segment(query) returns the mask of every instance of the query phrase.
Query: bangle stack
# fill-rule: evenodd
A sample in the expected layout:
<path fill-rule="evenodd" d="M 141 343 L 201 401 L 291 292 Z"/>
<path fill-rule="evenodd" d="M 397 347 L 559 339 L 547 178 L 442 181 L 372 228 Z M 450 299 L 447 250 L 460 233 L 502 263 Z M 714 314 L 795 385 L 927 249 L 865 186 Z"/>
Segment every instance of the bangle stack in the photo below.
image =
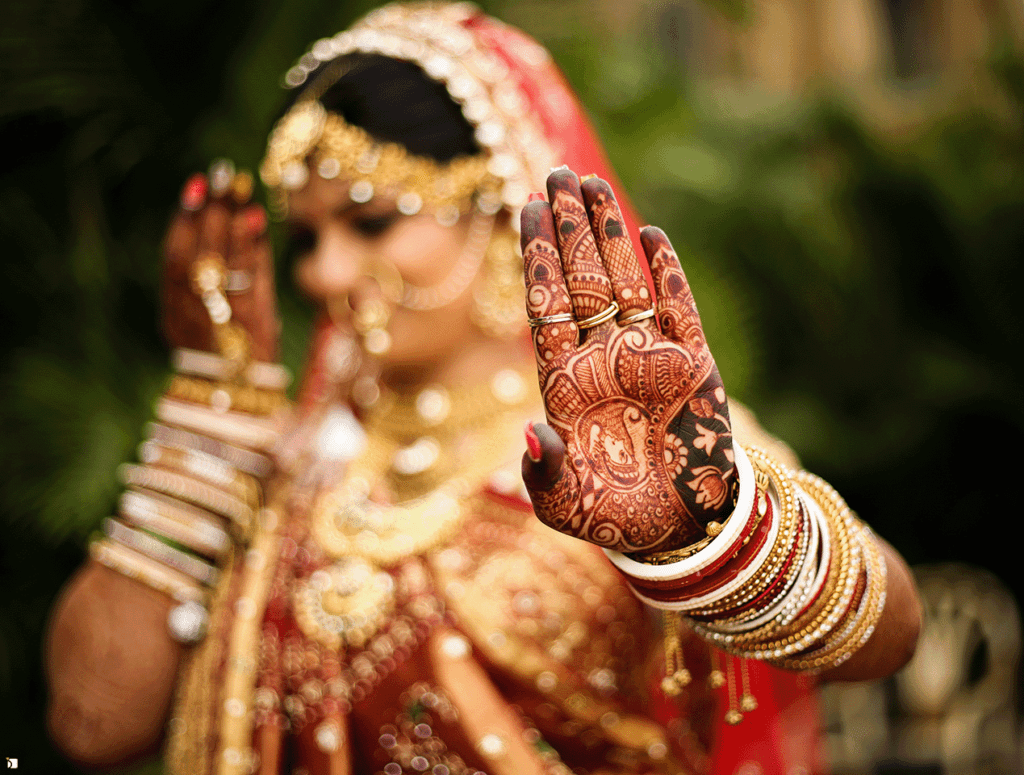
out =
<path fill-rule="evenodd" d="M 683 666 L 676 621 L 680 619 L 698 636 L 732 657 L 758 660 L 781 668 L 816 673 L 842 665 L 871 637 L 884 609 L 887 577 L 885 559 L 869 528 L 858 520 L 835 490 L 821 479 L 805 472 L 791 472 L 759 449 L 734 447 L 741 486 L 737 505 L 720 534 L 698 546 L 643 558 L 605 551 L 642 601 L 666 612 L 666 676 L 661 685 L 667 694 L 678 693 L 690 678 Z M 733 708 L 736 692 L 729 686 L 728 723 L 738 723 L 744 711 L 757 706 L 744 682 L 742 703 Z M 712 671 L 715 687 L 723 685 L 721 670 Z"/>
<path fill-rule="evenodd" d="M 202 639 L 208 619 L 205 606 L 212 589 L 223 579 L 219 567 L 236 545 L 248 543 L 255 529 L 262 502 L 263 483 L 274 468 L 268 453 L 278 439 L 280 420 L 276 415 L 285 405 L 286 372 L 276 365 L 252 363 L 240 369 L 236 362 L 207 353 L 176 351 L 174 359 L 181 371 L 157 406 L 158 423 L 152 423 L 139 450 L 140 464 L 124 464 L 118 472 L 127 489 L 120 499 L 118 517 L 103 520 L 103 537 L 92 542 L 89 553 L 94 560 L 167 595 L 179 603 L 171 612 L 167 621 L 173 639 L 189 645 Z M 217 390 L 227 393 L 228 402 L 216 397 Z M 233 379 L 226 387 L 215 380 Z"/>

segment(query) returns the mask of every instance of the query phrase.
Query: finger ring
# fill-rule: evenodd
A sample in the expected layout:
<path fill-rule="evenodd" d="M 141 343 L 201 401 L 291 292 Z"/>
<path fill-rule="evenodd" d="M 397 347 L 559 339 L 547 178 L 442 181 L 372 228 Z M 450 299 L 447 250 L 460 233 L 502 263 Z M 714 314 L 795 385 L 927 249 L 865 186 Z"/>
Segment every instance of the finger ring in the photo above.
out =
<path fill-rule="evenodd" d="M 656 313 L 653 307 L 617 320 L 620 325 L 627 325 L 654 317 Z"/>
<path fill-rule="evenodd" d="M 555 323 L 569 322 L 574 320 L 574 315 L 571 313 L 561 313 L 537 318 L 528 318 L 528 323 L 531 328 L 536 328 L 545 325 Z"/>
<path fill-rule="evenodd" d="M 237 294 L 246 292 L 250 290 L 252 286 L 252 272 L 245 270 L 229 270 L 223 285 L 223 290 L 227 293 Z"/>
<path fill-rule="evenodd" d="M 208 176 L 211 194 L 215 197 L 220 197 L 227 193 L 235 176 L 235 167 L 232 161 L 225 159 L 217 159 L 211 165 L 208 172 Z"/>
<path fill-rule="evenodd" d="M 613 300 L 608 308 L 598 314 L 577 322 L 577 327 L 581 330 L 590 329 L 610 320 L 615 317 L 619 310 L 618 304 Z"/>

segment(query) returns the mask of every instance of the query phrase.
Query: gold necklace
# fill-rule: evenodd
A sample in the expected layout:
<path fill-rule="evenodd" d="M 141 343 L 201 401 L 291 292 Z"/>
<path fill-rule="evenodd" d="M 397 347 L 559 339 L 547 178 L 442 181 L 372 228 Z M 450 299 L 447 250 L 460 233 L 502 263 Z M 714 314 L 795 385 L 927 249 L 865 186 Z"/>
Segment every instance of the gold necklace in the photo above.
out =
<path fill-rule="evenodd" d="M 515 446 L 520 420 L 532 396 L 525 377 L 515 371 L 501 371 L 489 384 L 453 394 L 440 387 L 427 388 L 412 399 L 391 395 L 382 397 L 366 422 L 368 440 L 364 452 L 350 464 L 340 487 L 321 496 L 314 507 L 311 522 L 311 535 L 327 555 L 338 560 L 328 571 L 297 585 L 294 599 L 300 628 L 308 635 L 337 648 L 341 644 L 362 645 L 394 606 L 394 590 L 383 582 L 385 569 L 451 540 L 467 515 L 469 499 L 508 458 Z M 366 594 L 365 585 L 373 584 L 373 595 Z"/>

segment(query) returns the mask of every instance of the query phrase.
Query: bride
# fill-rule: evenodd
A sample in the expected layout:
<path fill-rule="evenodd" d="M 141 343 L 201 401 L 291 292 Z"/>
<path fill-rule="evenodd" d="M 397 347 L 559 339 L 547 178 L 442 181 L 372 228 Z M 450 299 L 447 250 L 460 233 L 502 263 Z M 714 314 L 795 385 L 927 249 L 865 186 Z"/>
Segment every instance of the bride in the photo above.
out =
<path fill-rule="evenodd" d="M 684 273 L 664 231 L 637 225 L 582 111 L 546 52 L 528 37 L 464 4 L 387 5 L 333 38 L 321 40 L 285 75 L 293 97 L 270 137 L 261 170 L 273 215 L 284 219 L 295 255 L 294 280 L 321 310 L 297 404 L 285 402 L 266 212 L 251 201 L 252 179 L 222 163 L 187 182 L 167 238 L 163 314 L 177 369 L 136 464 L 123 467 L 124 498 L 53 611 L 48 647 L 51 734 L 71 759 L 92 767 L 117 767 L 163 748 L 167 771 L 187 773 L 731 773 L 752 762 L 764 773 L 817 771 L 813 679 L 858 680 L 888 675 L 910 659 L 921 616 L 913 584 L 901 558 L 726 394 Z"/>

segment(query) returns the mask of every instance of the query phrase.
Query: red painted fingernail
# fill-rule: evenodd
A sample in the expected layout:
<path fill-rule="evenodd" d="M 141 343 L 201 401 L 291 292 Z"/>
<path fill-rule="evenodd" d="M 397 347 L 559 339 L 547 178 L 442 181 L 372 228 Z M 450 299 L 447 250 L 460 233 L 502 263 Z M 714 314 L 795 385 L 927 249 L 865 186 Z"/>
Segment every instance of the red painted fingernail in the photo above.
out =
<path fill-rule="evenodd" d="M 542 452 L 540 441 L 534 429 L 532 422 L 527 422 L 525 428 L 525 435 L 527 446 L 527 453 L 531 461 L 538 462 L 541 460 Z"/>
<path fill-rule="evenodd" d="M 188 179 L 182 191 L 180 201 L 182 208 L 189 211 L 197 211 L 202 207 L 205 201 L 208 189 L 208 185 L 206 177 L 200 173 L 196 173 Z"/>
<path fill-rule="evenodd" d="M 528 197 L 528 202 L 537 201 L 544 201 L 544 194 L 537 192 L 531 193 Z"/>
<path fill-rule="evenodd" d="M 248 227 L 251 232 L 256 235 L 262 234 L 267 225 L 267 216 L 262 207 L 254 207 L 247 210 L 244 216 Z"/>

